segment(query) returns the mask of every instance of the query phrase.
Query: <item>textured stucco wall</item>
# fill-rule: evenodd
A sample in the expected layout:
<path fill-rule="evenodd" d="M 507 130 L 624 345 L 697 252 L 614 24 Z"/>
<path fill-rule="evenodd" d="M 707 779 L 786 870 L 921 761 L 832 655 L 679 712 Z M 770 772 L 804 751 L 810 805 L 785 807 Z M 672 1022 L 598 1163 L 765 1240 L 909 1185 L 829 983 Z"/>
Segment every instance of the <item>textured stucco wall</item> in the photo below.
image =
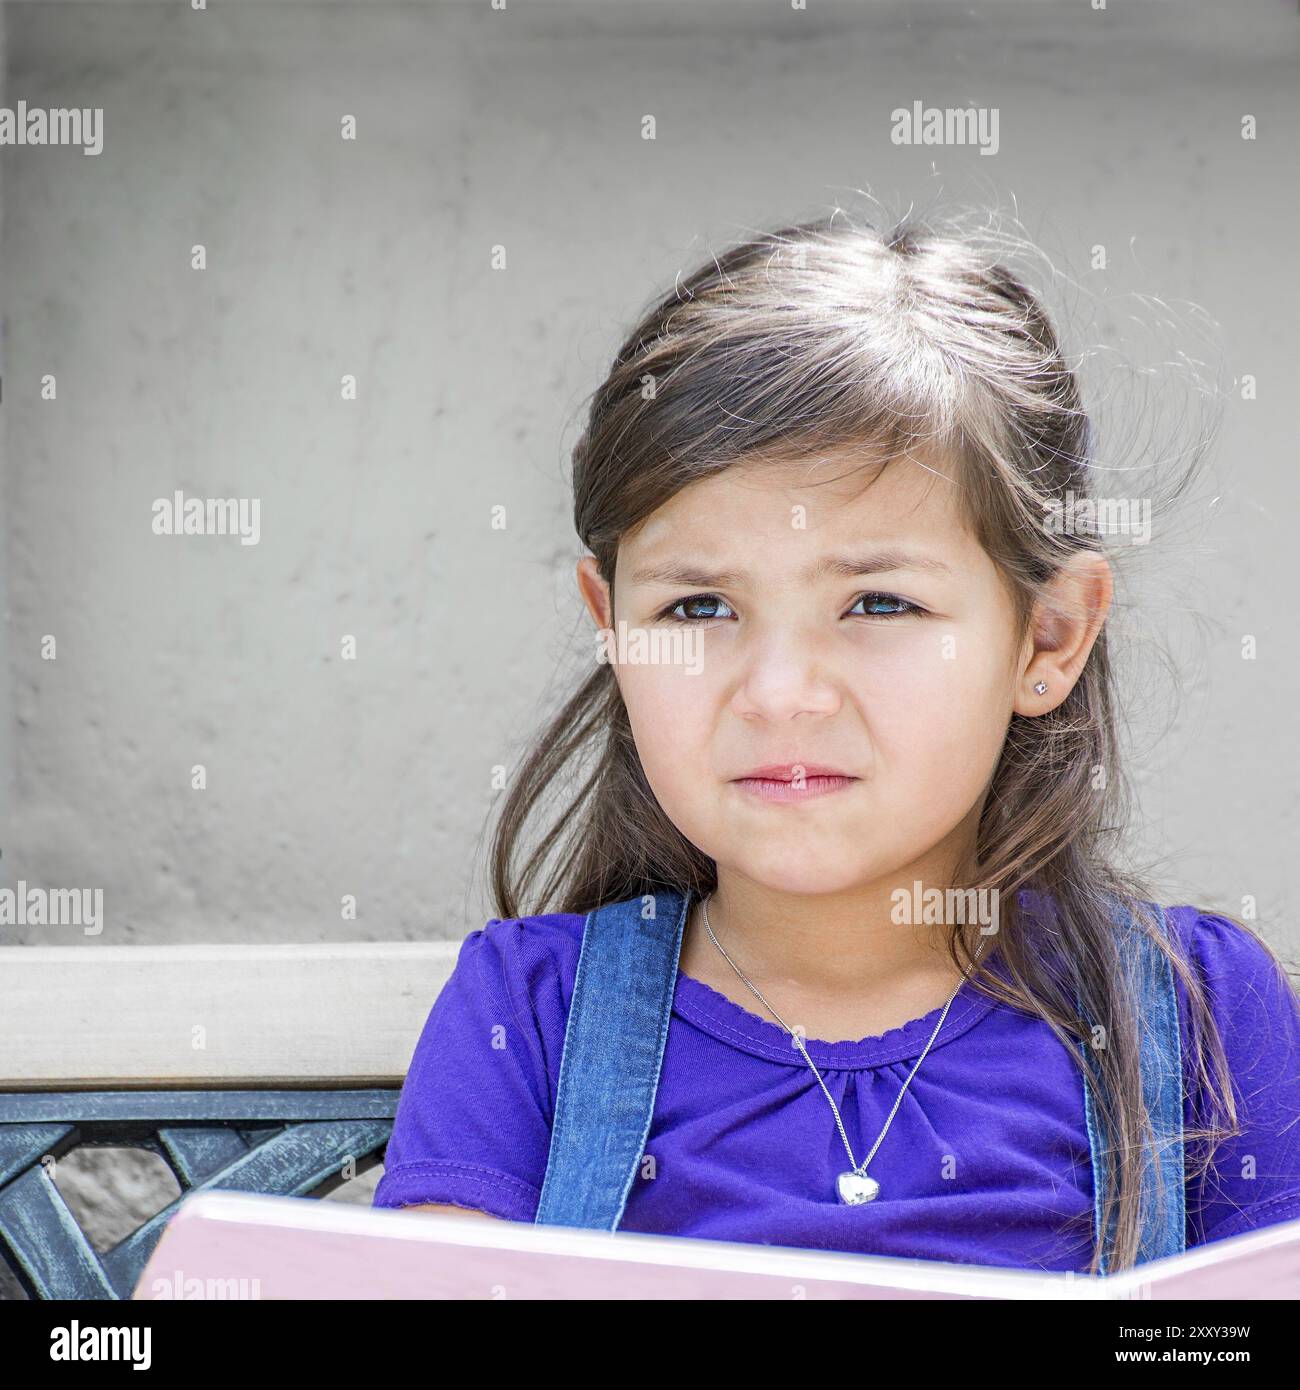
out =
<path fill-rule="evenodd" d="M 1296 358 L 1294 17 L 1282 6 L 850 6 L 795 11 L 732 4 L 347 5 L 7 4 L 8 102 L 105 107 L 105 151 L 2 151 L 6 600 L 4 737 L 17 773 L 2 840 L 5 881 L 105 889 L 106 941 L 460 937 L 490 915 L 477 848 L 501 765 L 588 650 L 570 579 L 576 554 L 562 469 L 579 410 L 635 310 L 676 272 L 749 228 L 818 213 L 867 186 L 890 202 L 953 197 L 1014 207 L 1087 293 L 1193 302 L 1219 323 L 1225 377 L 1257 376 L 1258 400 L 1228 399 L 1210 473 L 1178 527 L 1155 540 L 1122 614 L 1139 684 L 1160 674 L 1153 640 L 1174 649 L 1182 704 L 1140 685 L 1131 707 L 1144 816 L 1135 858 L 1158 861 L 1171 900 L 1239 910 L 1250 893 L 1278 944 L 1299 945 L 1296 866 L 1294 579 L 1287 541 L 1296 500 L 1290 378 Z M 888 111 L 914 102 L 1000 108 L 1000 152 L 892 146 Z M 151 535 L 151 501 L 174 493 L 261 499 L 261 543 Z M 1122 337 L 1129 309 L 1120 298 L 1089 325 Z M 27 928 L 7 940 L 75 940 L 75 930 Z M 1104 279 L 1087 268 L 1095 243 L 1112 253 Z M 1244 632 L 1259 635 L 1260 660 L 1239 659 Z M 1239 139 L 1242 114 L 1259 117 L 1259 141 Z M 339 399 L 343 373 L 358 375 L 358 400 Z M 358 140 L 339 139 L 343 113 L 357 115 Z M 341 919 L 341 895 L 358 896 L 359 920 Z M 208 270 L 190 269 L 192 244 L 207 246 Z M 194 763 L 207 765 L 208 790 L 190 790 Z M 43 374 L 57 376 L 57 401 L 39 399 Z M 343 635 L 356 635 L 358 660 L 339 659 Z M 508 270 L 489 269 L 496 243 L 508 248 Z M 639 134 L 645 112 L 659 119 L 654 143 Z"/>

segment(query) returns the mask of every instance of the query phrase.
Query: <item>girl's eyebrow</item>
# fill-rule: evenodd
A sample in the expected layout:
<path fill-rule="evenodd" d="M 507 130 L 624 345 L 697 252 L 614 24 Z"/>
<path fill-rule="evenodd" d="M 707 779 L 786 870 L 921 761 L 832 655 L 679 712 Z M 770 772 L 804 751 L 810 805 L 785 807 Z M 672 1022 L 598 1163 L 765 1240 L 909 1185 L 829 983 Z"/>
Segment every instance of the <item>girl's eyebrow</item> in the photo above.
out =
<path fill-rule="evenodd" d="M 804 572 L 804 579 L 813 580 L 831 575 L 838 577 L 858 577 L 909 569 L 951 575 L 952 569 L 939 559 L 896 548 L 886 548 L 866 556 L 840 556 L 823 558 Z M 641 568 L 632 573 L 631 582 L 704 587 L 728 587 L 745 584 L 749 576 L 741 572 L 708 571 L 686 564 L 670 562 Z"/>

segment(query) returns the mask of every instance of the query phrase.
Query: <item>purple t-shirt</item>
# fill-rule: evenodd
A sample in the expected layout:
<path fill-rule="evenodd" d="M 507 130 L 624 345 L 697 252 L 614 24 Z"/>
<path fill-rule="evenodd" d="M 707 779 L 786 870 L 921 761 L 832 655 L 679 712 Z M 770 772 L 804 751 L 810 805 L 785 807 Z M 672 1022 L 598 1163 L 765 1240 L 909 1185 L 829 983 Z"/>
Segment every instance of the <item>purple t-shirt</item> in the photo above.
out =
<path fill-rule="evenodd" d="M 850 1165 L 824 1093 L 785 1030 L 680 971 L 646 1153 L 654 1158 L 653 1175 L 635 1177 L 619 1229 L 880 1255 L 1054 1270 L 1085 1270 L 1090 1260 L 1094 1196 L 1081 1071 L 1042 1019 L 995 1002 L 965 983 L 869 1168 L 881 1192 L 871 1204 L 845 1206 L 836 1195 L 836 1176 Z M 375 1206 L 444 1203 L 476 1208 L 505 1219 L 533 1221 L 545 1173 L 565 1028 L 582 938 L 583 916 L 553 915 L 492 922 L 465 938 L 453 973 L 434 1003 L 406 1076 Z M 1188 1246 L 1300 1217 L 1300 1009 L 1288 980 L 1251 938 L 1225 919 L 1180 906 L 1166 910 L 1207 987 L 1237 1091 L 1241 1134 L 1219 1146 L 1208 1180 L 1188 1187 Z M 834 1099 L 859 1161 L 868 1152 L 939 1017 L 939 1011 L 859 1042 L 805 1042 Z M 1187 1097 L 1184 1122 L 1196 1122 L 1197 1097 Z M 1186 1046 L 1186 999 L 1177 985 Z"/>

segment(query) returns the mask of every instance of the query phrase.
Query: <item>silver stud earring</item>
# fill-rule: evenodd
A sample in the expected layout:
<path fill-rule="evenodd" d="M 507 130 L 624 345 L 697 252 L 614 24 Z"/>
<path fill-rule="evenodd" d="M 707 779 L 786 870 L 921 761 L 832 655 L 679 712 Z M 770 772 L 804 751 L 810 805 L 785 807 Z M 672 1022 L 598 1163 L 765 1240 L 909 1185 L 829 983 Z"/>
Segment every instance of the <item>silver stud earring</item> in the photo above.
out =
<path fill-rule="evenodd" d="M 1048 687 L 1046 683 L 1040 680 L 1033 687 L 1035 693 L 1041 696 L 1047 692 Z"/>

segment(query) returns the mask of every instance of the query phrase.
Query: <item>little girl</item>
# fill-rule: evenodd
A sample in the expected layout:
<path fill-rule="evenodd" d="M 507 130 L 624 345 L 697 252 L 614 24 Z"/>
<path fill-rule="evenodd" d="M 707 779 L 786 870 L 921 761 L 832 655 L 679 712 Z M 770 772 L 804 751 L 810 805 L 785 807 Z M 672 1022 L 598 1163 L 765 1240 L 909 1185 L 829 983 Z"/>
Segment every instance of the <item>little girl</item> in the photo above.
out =
<path fill-rule="evenodd" d="M 470 934 L 422 1032 L 402 1094 L 376 1205 L 478 1211 L 498 1218 L 1045 1270 L 1106 1273 L 1300 1215 L 1300 1006 L 1278 958 L 1245 924 L 1189 906 L 1162 908 L 1106 856 L 1118 815 L 1117 707 L 1105 627 L 1112 573 L 1084 500 L 1095 495 L 1090 424 L 1044 308 L 1022 281 L 970 241 L 909 220 L 883 233 L 840 212 L 739 245 L 678 283 L 630 334 L 594 399 L 574 470 L 579 590 L 598 632 L 590 673 L 515 775 L 495 832 L 494 883 L 501 918 Z"/>

